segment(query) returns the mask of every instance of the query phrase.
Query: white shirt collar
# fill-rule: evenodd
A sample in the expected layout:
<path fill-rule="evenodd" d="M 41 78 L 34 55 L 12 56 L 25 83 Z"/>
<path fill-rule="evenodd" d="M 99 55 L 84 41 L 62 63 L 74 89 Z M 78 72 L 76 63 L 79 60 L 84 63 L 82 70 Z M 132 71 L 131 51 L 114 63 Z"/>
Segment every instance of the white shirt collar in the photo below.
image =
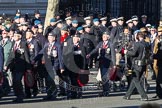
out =
<path fill-rule="evenodd" d="M 48 44 L 53 46 L 55 42 L 53 42 L 51 43 Z"/>
<path fill-rule="evenodd" d="M 103 41 L 104 44 L 107 44 L 109 42 L 107 41 Z"/>
<path fill-rule="evenodd" d="M 27 42 L 31 42 L 32 38 L 31 38 L 27 40 Z"/>
<path fill-rule="evenodd" d="M 6 42 L 8 39 L 9 38 L 4 38 L 2 39 Z"/>

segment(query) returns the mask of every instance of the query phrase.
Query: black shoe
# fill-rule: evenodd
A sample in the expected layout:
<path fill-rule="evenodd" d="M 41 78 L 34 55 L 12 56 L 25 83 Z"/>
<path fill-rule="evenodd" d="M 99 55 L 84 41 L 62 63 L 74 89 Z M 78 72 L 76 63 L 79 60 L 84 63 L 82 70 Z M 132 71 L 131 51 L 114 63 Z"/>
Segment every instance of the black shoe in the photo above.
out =
<path fill-rule="evenodd" d="M 103 97 L 105 97 L 109 96 L 109 92 L 108 93 L 107 91 L 102 93 L 103 95 Z"/>
<path fill-rule="evenodd" d="M 38 92 L 34 92 L 33 95 L 33 97 L 36 97 L 38 94 Z"/>
<path fill-rule="evenodd" d="M 54 96 L 47 96 L 42 99 L 44 100 L 56 100 L 56 97 Z"/>
<path fill-rule="evenodd" d="M 77 95 L 73 95 L 69 98 L 73 99 L 77 99 Z"/>
<path fill-rule="evenodd" d="M 23 99 L 20 99 L 18 98 L 14 100 L 11 102 L 18 103 L 23 103 Z"/>
<path fill-rule="evenodd" d="M 82 93 L 78 93 L 77 98 L 80 99 L 82 98 Z"/>
<path fill-rule="evenodd" d="M 59 93 L 58 96 L 66 96 L 66 93 Z"/>
<path fill-rule="evenodd" d="M 27 98 L 27 99 L 32 97 L 30 96 L 32 95 L 26 95 L 25 98 Z"/>
<path fill-rule="evenodd" d="M 130 97 L 124 96 L 123 99 L 128 100 L 130 100 Z"/>
<path fill-rule="evenodd" d="M 157 95 L 155 96 L 153 96 L 152 99 L 162 99 L 162 98 Z"/>
<path fill-rule="evenodd" d="M 108 97 L 109 96 L 109 92 L 103 92 L 98 95 L 101 97 Z"/>

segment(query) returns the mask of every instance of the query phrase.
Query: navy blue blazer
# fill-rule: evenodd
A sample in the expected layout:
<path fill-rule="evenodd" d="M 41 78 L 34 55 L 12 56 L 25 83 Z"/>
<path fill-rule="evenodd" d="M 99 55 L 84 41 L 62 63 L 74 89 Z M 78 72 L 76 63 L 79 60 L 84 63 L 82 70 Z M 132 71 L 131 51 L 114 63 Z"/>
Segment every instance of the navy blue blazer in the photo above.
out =
<path fill-rule="evenodd" d="M 104 49 L 103 46 L 103 41 L 99 43 L 96 47 L 90 54 L 91 55 L 96 54 L 94 53 L 99 53 L 100 66 L 101 65 L 105 67 L 110 68 L 108 67 L 112 64 L 114 67 L 116 64 L 116 56 L 115 49 L 113 45 L 110 41 L 108 41 L 107 46 L 108 47 Z"/>
<path fill-rule="evenodd" d="M 25 41 L 21 41 L 19 45 L 20 47 L 20 49 L 17 49 L 15 52 L 13 48 L 15 43 L 16 42 L 13 42 L 13 46 L 11 50 L 10 54 L 6 63 L 6 66 L 12 70 L 12 71 L 19 72 L 25 72 L 26 70 L 30 70 L 31 68 L 29 52 L 27 44 Z"/>
<path fill-rule="evenodd" d="M 54 58 L 51 54 L 50 56 L 47 54 L 48 52 L 49 43 L 46 43 L 44 47 L 38 54 L 34 59 L 34 61 L 37 61 L 41 59 L 44 54 L 45 63 L 46 67 L 46 69 L 52 71 L 50 70 L 54 68 L 56 70 L 60 69 L 64 69 L 63 62 L 62 54 L 61 45 L 57 42 L 55 42 L 52 48 L 52 52 L 54 50 L 56 50 L 57 54 L 56 58 L 55 56 Z"/>
<path fill-rule="evenodd" d="M 27 42 L 29 51 L 30 58 L 31 62 L 37 54 L 38 56 L 38 54 L 40 50 L 38 42 L 39 41 L 33 38 L 30 42 Z"/>

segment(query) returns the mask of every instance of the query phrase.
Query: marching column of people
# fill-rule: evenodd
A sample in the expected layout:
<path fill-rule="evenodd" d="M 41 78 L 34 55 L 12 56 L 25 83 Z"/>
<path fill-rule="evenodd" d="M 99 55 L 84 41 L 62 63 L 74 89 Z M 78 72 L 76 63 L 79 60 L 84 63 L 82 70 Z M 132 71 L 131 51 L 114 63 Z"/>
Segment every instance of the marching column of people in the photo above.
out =
<path fill-rule="evenodd" d="M 94 67 L 101 71 L 102 86 L 102 90 L 101 96 L 109 96 L 111 81 L 115 82 L 117 80 L 122 81 L 123 76 L 127 75 L 128 87 L 127 92 L 123 99 L 130 99 L 135 87 L 141 96 L 141 100 L 148 100 L 148 97 L 145 91 L 145 85 L 141 85 L 143 76 L 147 76 L 148 72 L 148 66 L 152 67 L 156 80 L 156 94 L 155 98 L 161 99 L 162 95 L 161 90 L 162 89 L 160 75 L 161 77 L 161 59 L 159 55 L 161 55 L 161 28 L 160 26 L 156 32 L 156 27 L 148 23 L 148 19 L 146 15 L 141 16 L 142 23 L 140 19 L 135 15 L 125 22 L 123 17 L 111 18 L 109 22 L 108 17 L 99 15 L 95 16 L 91 14 L 85 18 L 77 16 L 72 16 L 70 12 L 67 13 L 67 17 L 63 20 L 60 14 L 58 12 L 50 21 L 50 25 L 45 29 L 45 33 L 43 35 L 43 21 L 40 16 L 40 13 L 37 9 L 34 13 L 34 18 L 30 19 L 28 15 L 22 16 L 20 10 L 16 12 L 16 16 L 11 21 L 11 18 L 2 18 L 2 25 L 0 22 L 0 31 L 1 35 L 0 42 L 0 92 L 1 90 L 0 97 L 6 96 L 10 91 L 10 87 L 13 87 L 14 93 L 16 96 L 15 102 L 21 103 L 26 98 L 36 97 L 39 92 L 44 92 L 45 86 L 47 95 L 43 100 L 52 100 L 57 98 L 57 96 L 67 96 L 67 99 L 74 99 L 82 97 L 82 87 L 88 83 L 89 79 L 89 70 Z M 59 75 L 59 87 L 56 86 L 55 77 Z M 112 72 L 111 68 L 116 69 L 118 74 Z M 109 78 L 114 74 L 116 79 Z M 125 61 L 125 67 L 120 65 Z M 120 67 L 120 73 L 118 70 Z"/>

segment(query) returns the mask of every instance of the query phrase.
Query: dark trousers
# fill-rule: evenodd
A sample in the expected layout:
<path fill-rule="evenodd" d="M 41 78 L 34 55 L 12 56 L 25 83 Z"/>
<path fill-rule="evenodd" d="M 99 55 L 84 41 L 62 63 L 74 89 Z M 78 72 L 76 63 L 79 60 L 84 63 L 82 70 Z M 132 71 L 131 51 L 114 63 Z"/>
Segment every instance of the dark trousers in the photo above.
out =
<path fill-rule="evenodd" d="M 141 84 L 140 81 L 142 75 L 145 70 L 146 67 L 145 66 L 141 67 L 136 66 L 135 70 L 134 68 L 133 71 L 132 76 L 132 80 L 129 87 L 128 91 L 127 91 L 125 96 L 128 97 L 130 97 L 132 94 L 135 88 L 136 88 L 139 93 L 140 94 L 142 98 L 147 98 L 147 96 L 144 90 L 144 89 Z M 137 68 L 139 69 L 136 69 Z"/>
<path fill-rule="evenodd" d="M 109 86 L 108 73 L 108 68 L 101 65 L 100 67 L 101 75 L 103 86 L 103 92 L 109 92 Z"/>
<path fill-rule="evenodd" d="M 54 76 L 47 72 L 45 75 L 45 82 L 46 86 L 47 96 L 54 96 L 57 94 L 55 94 L 57 91 L 57 89 L 54 79 L 55 76 Z M 57 69 L 56 71 L 58 71 Z"/>
<path fill-rule="evenodd" d="M 66 85 L 67 77 L 60 73 L 60 69 L 58 72 L 57 70 L 57 74 L 59 77 L 59 84 L 60 94 L 66 94 Z"/>
<path fill-rule="evenodd" d="M 160 83 L 156 81 L 156 93 L 158 97 L 162 99 L 162 84 L 160 84 Z"/>
<path fill-rule="evenodd" d="M 45 65 L 40 63 L 40 65 L 39 63 L 37 69 L 38 75 L 37 73 L 38 76 L 37 77 L 39 90 L 40 90 L 41 92 L 44 87 L 44 79 L 46 71 Z"/>
<path fill-rule="evenodd" d="M 74 72 L 70 72 L 69 75 L 71 83 L 72 87 L 71 85 L 72 88 L 69 88 L 71 91 L 70 90 L 71 94 L 72 97 L 77 97 L 78 95 L 78 93 L 80 89 L 78 88 L 80 88 L 78 82 L 77 83 L 78 78 L 78 74 Z"/>
<path fill-rule="evenodd" d="M 156 80 L 156 93 L 159 98 L 162 98 L 162 77 L 161 79 L 162 75 L 162 68 L 161 63 L 158 67 L 158 72 Z"/>
<path fill-rule="evenodd" d="M 10 88 L 9 83 L 7 77 L 7 75 L 6 77 L 4 73 L 3 76 L 3 82 L 1 86 L 0 84 L 0 98 L 4 96 L 8 95 L 9 91 L 10 93 Z"/>
<path fill-rule="evenodd" d="M 15 94 L 18 99 L 23 99 L 24 97 L 24 95 L 22 83 L 21 80 L 22 82 L 22 78 L 24 74 L 24 72 L 20 72 L 14 71 L 12 72 L 13 82 L 13 89 Z"/>

